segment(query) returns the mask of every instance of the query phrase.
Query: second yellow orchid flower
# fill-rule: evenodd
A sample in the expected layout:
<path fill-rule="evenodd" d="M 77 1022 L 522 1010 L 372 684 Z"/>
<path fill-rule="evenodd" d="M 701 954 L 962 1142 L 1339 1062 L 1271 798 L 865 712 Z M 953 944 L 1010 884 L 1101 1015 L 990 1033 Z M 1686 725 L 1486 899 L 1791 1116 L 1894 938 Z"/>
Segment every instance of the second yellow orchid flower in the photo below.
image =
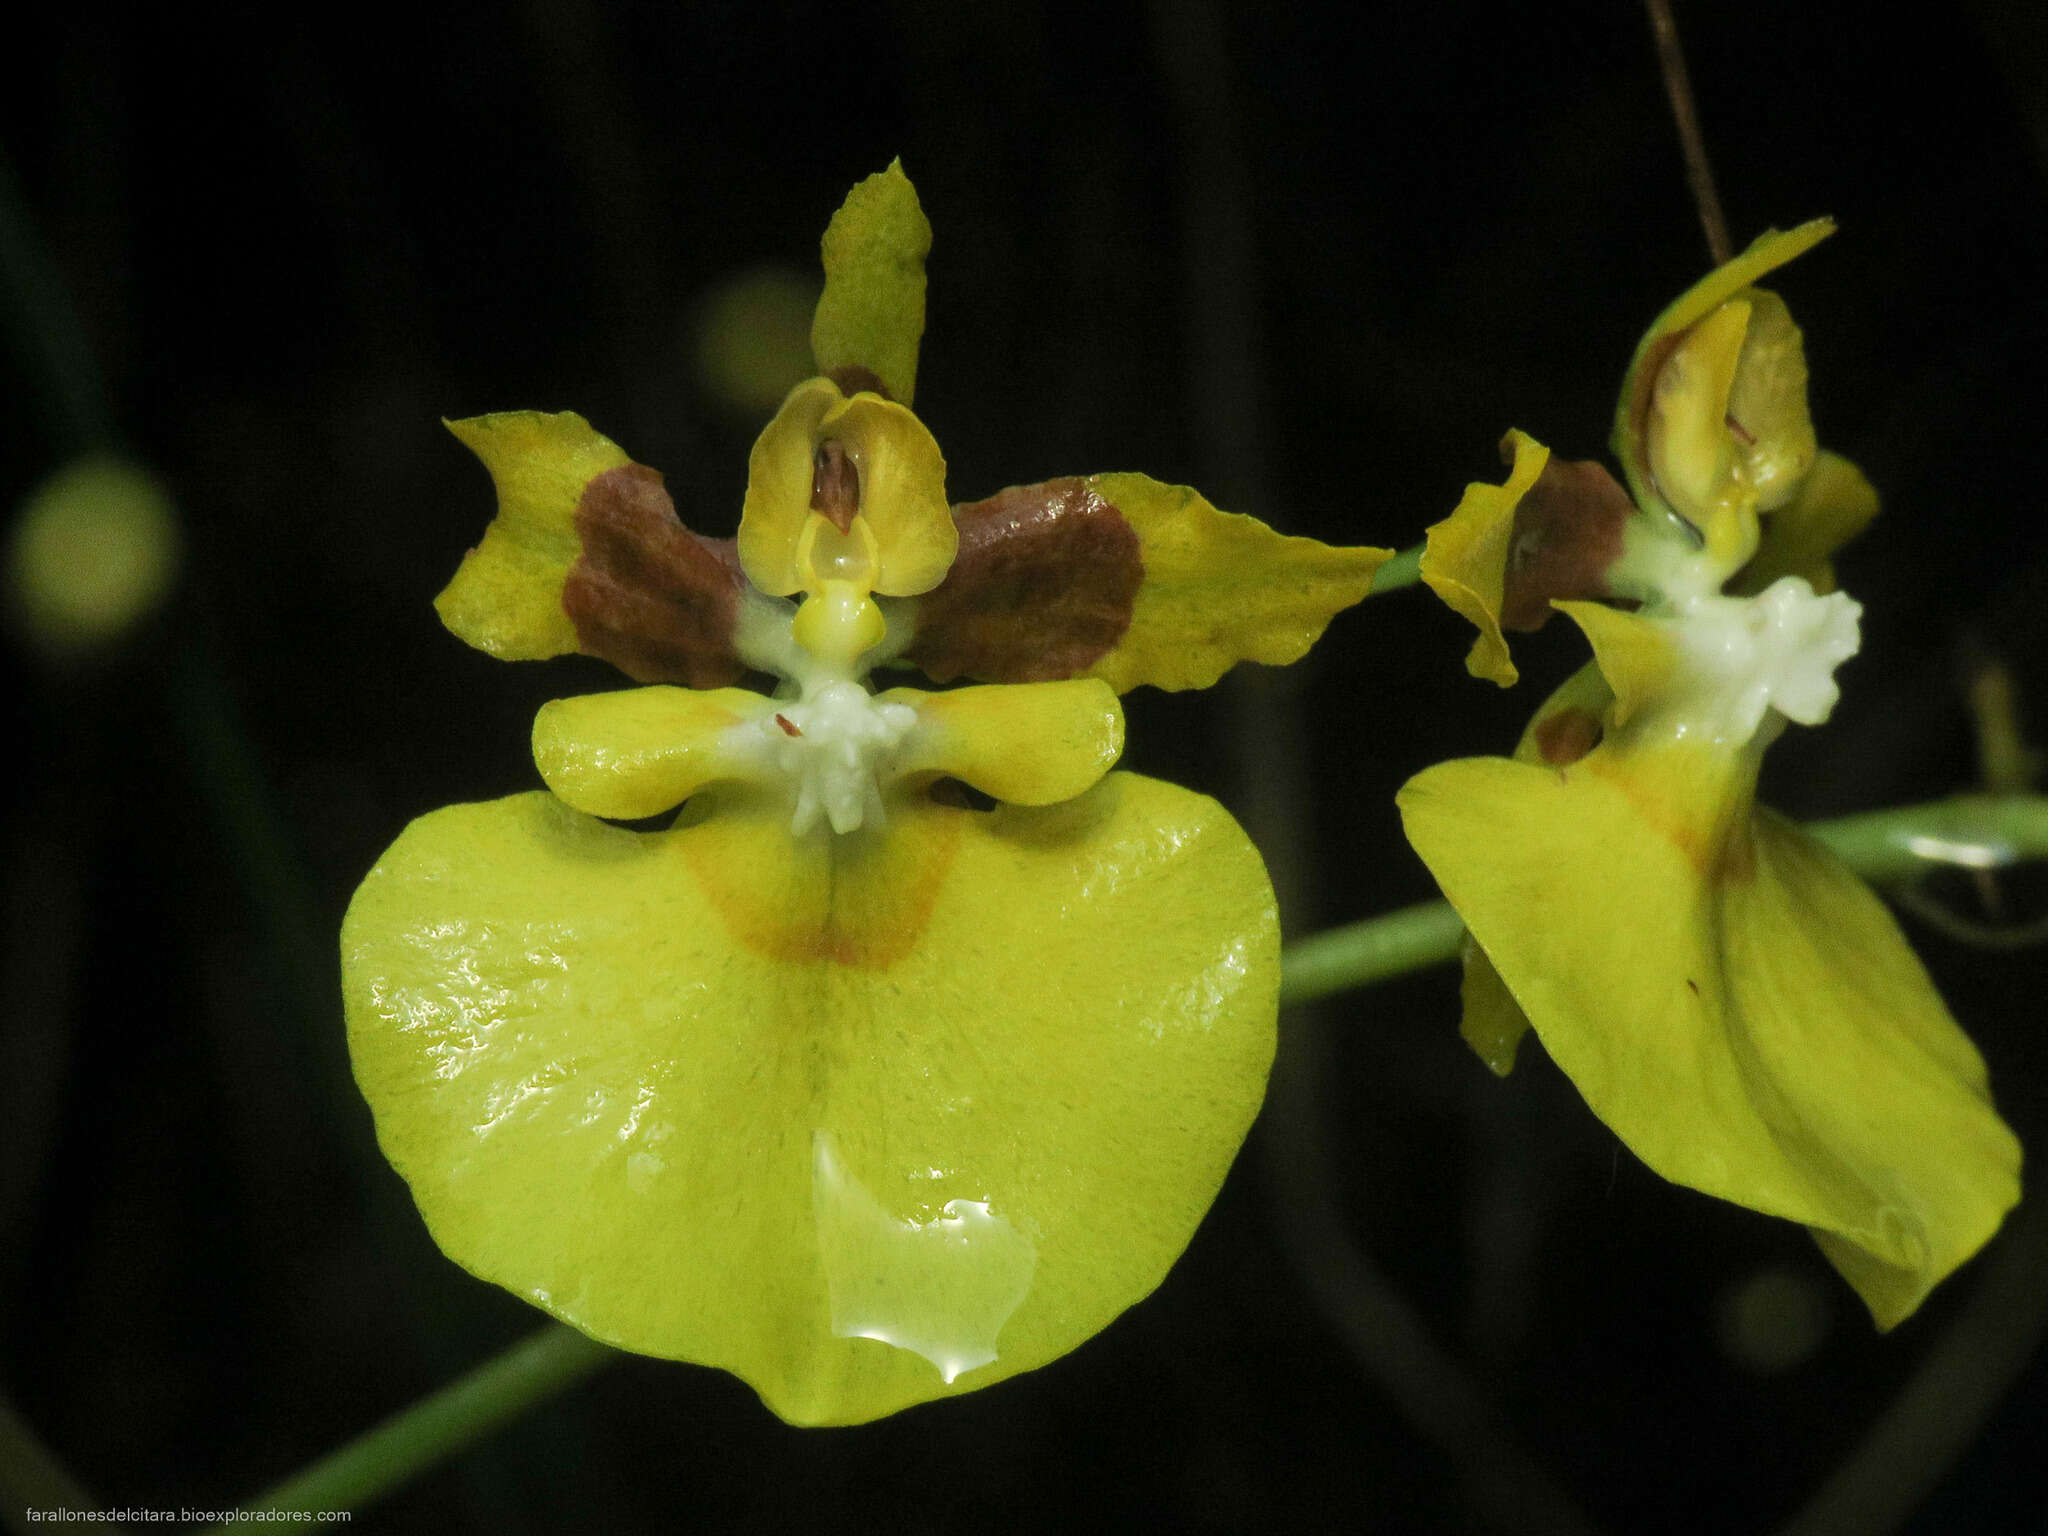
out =
<path fill-rule="evenodd" d="M 1509 435 L 1513 471 L 1505 487 L 1474 486 L 1451 519 L 1432 530 L 1422 574 L 1482 631 L 1469 663 L 1476 675 L 1514 681 L 1502 633 L 1564 611 L 1586 632 L 1596 659 L 1540 708 L 1513 758 L 1452 761 L 1416 775 L 1398 796 L 1407 833 L 1467 926 L 1463 1033 L 1494 1070 L 1505 1073 L 1530 1027 L 1598 1114 L 1648 1165 L 1669 1179 L 1807 1226 L 1883 1328 L 1896 1324 L 1989 1238 L 2018 1197 L 2019 1146 L 1992 1106 L 1983 1062 L 1946 1010 L 1882 903 L 1807 834 L 1754 803 L 1762 754 L 1787 724 L 1824 722 L 1838 697 L 1833 671 L 1857 651 L 1860 607 L 1835 590 L 1830 556 L 1876 512 L 1876 496 L 1852 465 L 1815 447 L 1799 336 L 1781 300 L 1750 285 L 1830 232 L 1819 222 L 1761 239 L 1670 307 L 1639 346 L 1617 411 L 1616 446 L 1632 496 L 1595 464 L 1561 466 L 1530 438 Z"/>

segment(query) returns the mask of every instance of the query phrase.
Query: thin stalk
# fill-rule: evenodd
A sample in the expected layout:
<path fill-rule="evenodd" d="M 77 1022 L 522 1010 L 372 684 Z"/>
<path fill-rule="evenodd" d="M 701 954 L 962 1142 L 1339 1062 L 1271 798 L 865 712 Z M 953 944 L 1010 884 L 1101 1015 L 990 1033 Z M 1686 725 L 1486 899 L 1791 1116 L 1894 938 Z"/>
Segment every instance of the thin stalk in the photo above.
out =
<path fill-rule="evenodd" d="M 1990 868 L 2048 857 L 2048 795 L 1998 796 L 1968 795 L 1810 824 L 1806 829 L 1861 876 L 1879 885 L 1909 880 L 1936 867 Z M 1288 947 L 1283 956 L 1282 1004 L 1291 1005 L 1384 980 L 1454 958 L 1464 929 L 1448 903 L 1433 901 L 1309 936 Z"/>
<path fill-rule="evenodd" d="M 533 1406 L 571 1386 L 620 1354 L 567 1326 L 552 1323 L 243 1505 L 243 1513 L 286 1511 L 332 1511 L 358 1509 L 397 1488 Z"/>
<path fill-rule="evenodd" d="M 23 374 L 41 384 L 34 393 L 55 438 L 65 443 L 69 454 L 113 446 L 117 434 L 104 405 L 105 391 L 99 368 L 77 319 L 63 281 L 49 259 L 31 219 L 11 164 L 0 154 L 0 324 L 21 361 Z"/>
<path fill-rule="evenodd" d="M 1972 795 L 1860 814 L 1809 825 L 1809 830 L 1860 875 L 1878 885 L 1907 880 L 1940 866 L 1991 869 L 2048 857 L 2048 795 Z"/>
<path fill-rule="evenodd" d="M 1644 0 L 1657 47 L 1661 72 L 1685 159 L 1688 181 L 1714 265 L 1720 266 L 1732 258 L 1732 247 L 1700 125 L 1685 59 L 1668 0 Z"/>
<path fill-rule="evenodd" d="M 1465 929 L 1448 902 L 1434 901 L 1400 909 L 1369 919 L 1316 934 L 1288 946 L 1283 956 L 1282 1006 L 1290 1006 L 1430 967 L 1454 957 Z"/>
<path fill-rule="evenodd" d="M 1424 543 L 1418 543 L 1400 552 L 1380 567 L 1375 574 L 1369 595 L 1378 595 L 1415 584 L 1420 579 L 1420 561 L 1425 547 Z"/>

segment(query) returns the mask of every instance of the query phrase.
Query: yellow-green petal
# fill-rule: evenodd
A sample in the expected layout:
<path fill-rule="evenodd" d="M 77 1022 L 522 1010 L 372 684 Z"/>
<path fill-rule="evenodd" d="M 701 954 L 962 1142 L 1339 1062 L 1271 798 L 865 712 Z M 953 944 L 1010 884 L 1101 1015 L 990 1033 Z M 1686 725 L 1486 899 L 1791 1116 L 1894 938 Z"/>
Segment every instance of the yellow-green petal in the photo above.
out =
<path fill-rule="evenodd" d="M 1479 632 L 1465 662 L 1470 675 L 1510 687 L 1518 677 L 1500 624 L 1516 509 L 1541 475 L 1551 456 L 1548 448 L 1517 429 L 1509 433 L 1506 442 L 1512 446 L 1512 469 L 1505 484 L 1470 483 L 1450 517 L 1429 528 L 1420 567 L 1422 578 L 1441 600 L 1476 626 Z"/>
<path fill-rule="evenodd" d="M 575 809 L 598 817 L 640 819 L 675 807 L 706 784 L 729 775 L 745 765 L 726 743 L 727 730 L 774 707 L 771 700 L 745 689 L 696 690 L 665 685 L 560 699 L 542 706 L 533 725 L 532 746 L 536 764 L 550 789 Z"/>
<path fill-rule="evenodd" d="M 1812 468 L 1818 449 L 1808 398 L 1808 372 L 1801 333 L 1783 300 L 1772 292 L 1751 288 L 1744 296 L 1751 309 L 1726 408 L 1726 423 L 1737 439 L 1736 456 L 1743 480 L 1754 491 L 1759 512 L 1771 513 L 1791 500 Z"/>
<path fill-rule="evenodd" d="M 1619 754 L 1609 744 L 1561 770 L 1491 758 L 1444 763 L 1413 778 L 1398 797 L 1407 833 L 1549 1051 L 1598 1115 L 1655 1171 L 1679 1183 L 1809 1226 L 1883 1328 L 1895 1324 L 1988 1239 L 2018 1197 L 2019 1146 L 1990 1103 L 1982 1060 L 1951 1018 L 1885 908 L 1853 875 L 1788 821 L 1750 808 L 1757 755 L 1677 746 Z"/>
<path fill-rule="evenodd" d="M 1088 794 L 1053 807 L 972 812 L 905 797 L 892 805 L 887 833 L 791 841 L 780 802 L 720 787 L 701 793 L 673 831 L 635 835 L 583 817 L 544 793 L 446 809 L 414 822 L 364 882 L 343 925 L 344 976 L 354 1063 L 385 1149 L 450 1257 L 602 1339 L 639 1351 L 732 1369 L 795 1423 L 854 1423 L 1032 1369 L 1073 1348 L 1155 1287 L 1205 1212 L 1259 1103 L 1273 1044 L 1279 952 L 1271 891 L 1251 843 L 1214 802 L 1156 781 L 1113 773 Z"/>
<path fill-rule="evenodd" d="M 573 520 L 583 491 L 593 477 L 631 462 L 625 452 L 572 412 L 512 411 L 444 423 L 484 463 L 497 489 L 498 511 L 479 545 L 465 556 L 454 578 L 434 601 L 446 627 L 466 642 L 503 659 L 542 659 L 578 650 L 577 630 L 562 606 L 563 585 L 582 551 Z"/>
<path fill-rule="evenodd" d="M 1806 579 L 1817 593 L 1829 593 L 1837 588 L 1831 556 L 1861 532 L 1879 512 L 1879 495 L 1857 466 L 1839 455 L 1820 450 L 1792 501 L 1764 518 L 1758 550 L 1728 588 L 1739 596 L 1758 593 L 1785 575 Z"/>
<path fill-rule="evenodd" d="M 883 596 L 914 596 L 940 583 L 954 558 L 958 537 L 945 490 L 945 461 L 935 440 L 913 411 L 868 392 L 846 396 L 831 380 L 817 377 L 795 388 L 753 446 L 737 544 L 739 557 L 750 581 L 764 592 L 780 596 L 802 591 L 836 573 L 806 559 L 805 530 L 812 517 L 816 451 L 827 441 L 838 443 L 858 478 L 856 525 L 863 520 L 875 544 L 868 562 L 864 540 L 850 545 L 864 565 L 844 574 Z"/>
<path fill-rule="evenodd" d="M 1521 1041 L 1529 1029 L 1529 1022 L 1484 951 L 1467 933 L 1461 948 L 1461 1036 L 1495 1075 L 1506 1077 L 1513 1069 Z"/>
<path fill-rule="evenodd" d="M 1833 220 L 1821 217 L 1786 231 L 1765 231 L 1742 253 L 1709 274 L 1668 306 L 1639 341 L 1624 381 L 1616 417 L 1612 447 L 1623 468 L 1632 495 L 1641 506 L 1657 505 L 1642 444 L 1652 394 L 1659 371 L 1684 331 L 1774 269 L 1798 257 L 1834 232 Z"/>
<path fill-rule="evenodd" d="M 765 593 L 782 597 L 800 591 L 804 583 L 797 564 L 798 543 L 811 510 L 815 455 L 824 418 L 845 399 L 830 379 L 814 378 L 795 386 L 750 450 L 747 484 L 736 542 L 739 559 L 750 583 Z"/>
<path fill-rule="evenodd" d="M 955 556 L 959 538 L 945 490 L 945 463 L 938 444 L 924 424 L 908 408 L 865 394 L 854 397 L 828 424 L 828 430 L 844 433 L 861 450 L 860 470 L 863 481 L 861 514 L 875 533 L 879 560 L 873 591 L 888 596 L 914 596 L 932 589 L 943 579 Z"/>
<path fill-rule="evenodd" d="M 1729 401 L 1752 310 L 1748 302 L 1736 298 L 1717 308 L 1686 332 L 1666 358 L 1653 385 L 1644 447 L 1651 477 L 1664 502 L 1702 532 L 1709 556 L 1726 568 L 1733 549 L 1746 560 L 1753 535 L 1755 498 L 1733 482 L 1734 441 L 1727 424 Z"/>
<path fill-rule="evenodd" d="M 826 283 L 812 321 L 811 344 L 819 373 L 864 372 L 874 375 L 892 398 L 907 406 L 913 402 L 919 349 L 924 323 L 925 283 L 924 260 L 930 249 L 932 233 L 911 183 L 898 160 L 856 185 L 831 220 L 821 244 Z"/>
<path fill-rule="evenodd" d="M 1606 727 L 1618 729 L 1629 725 L 1639 715 L 1689 703 L 1691 694 L 1686 685 L 1685 668 L 1669 625 L 1596 602 L 1561 602 L 1556 606 L 1580 627 L 1594 650 L 1596 669 L 1611 700 L 1603 719 Z"/>
<path fill-rule="evenodd" d="M 1059 682 L 968 687 L 937 693 L 905 688 L 885 692 L 877 702 L 907 704 L 917 711 L 918 723 L 893 764 L 897 774 L 936 773 L 955 777 L 1000 801 L 1021 805 L 1049 805 L 1088 791 L 1114 764 L 1124 748 L 1124 715 L 1116 692 L 1100 679 L 1082 678 Z"/>
<path fill-rule="evenodd" d="M 1332 616 L 1368 595 L 1375 571 L 1394 554 L 1386 548 L 1329 546 L 1313 539 L 1282 535 L 1253 517 L 1220 511 L 1190 487 L 1164 484 L 1134 472 L 1090 476 L 1089 485 L 1118 510 L 1137 536 L 1143 572 L 1127 628 L 1116 644 L 1086 669 L 1122 693 L 1143 683 L 1170 690 L 1207 687 L 1240 660 L 1282 665 L 1299 660 L 1319 638 Z"/>

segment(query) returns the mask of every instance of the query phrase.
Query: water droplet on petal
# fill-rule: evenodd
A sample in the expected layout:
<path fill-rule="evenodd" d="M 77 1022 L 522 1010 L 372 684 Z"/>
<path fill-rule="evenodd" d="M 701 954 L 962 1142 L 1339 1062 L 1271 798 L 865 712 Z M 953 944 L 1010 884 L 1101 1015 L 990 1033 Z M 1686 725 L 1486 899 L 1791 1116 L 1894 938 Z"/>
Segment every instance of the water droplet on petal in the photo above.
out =
<path fill-rule="evenodd" d="M 843 1165 L 830 1132 L 814 1132 L 812 1198 L 816 1231 L 828 1284 L 833 1336 L 874 1339 L 922 1356 L 951 1384 L 960 1374 L 995 1361 L 999 1332 L 1028 1294 L 1038 1258 L 1032 1242 L 985 1200 L 948 1199 L 936 1217 L 922 1222 L 896 1217 Z"/>

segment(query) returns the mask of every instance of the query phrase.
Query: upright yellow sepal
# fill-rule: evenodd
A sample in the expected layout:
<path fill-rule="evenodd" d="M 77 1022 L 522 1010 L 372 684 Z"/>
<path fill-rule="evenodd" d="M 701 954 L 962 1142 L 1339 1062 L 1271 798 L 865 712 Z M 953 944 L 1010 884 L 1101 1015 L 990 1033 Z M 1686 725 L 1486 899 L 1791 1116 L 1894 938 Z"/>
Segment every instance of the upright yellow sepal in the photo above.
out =
<path fill-rule="evenodd" d="M 1465 660 L 1469 674 L 1508 687 L 1516 682 L 1519 674 L 1510 657 L 1501 622 L 1517 507 L 1545 470 L 1551 450 L 1517 429 L 1508 433 L 1504 451 L 1512 450 L 1512 469 L 1505 484 L 1470 483 L 1450 517 L 1430 527 L 1420 565 L 1421 578 L 1441 600 L 1472 623 L 1480 631 Z"/>
<path fill-rule="evenodd" d="M 1374 574 L 1394 553 L 1382 548 L 1329 546 L 1313 539 L 1282 535 L 1253 517 L 1219 511 L 1191 487 L 1163 484 L 1139 473 L 1090 476 L 1089 485 L 1118 510 L 1137 536 L 1143 571 L 1128 626 L 1118 643 L 1086 669 L 1122 692 L 1144 683 L 1170 690 L 1208 687 L 1239 660 L 1282 666 L 1300 659 L 1321 635 L 1333 615 L 1368 596 Z"/>
<path fill-rule="evenodd" d="M 925 289 L 924 263 L 933 236 L 912 184 L 896 159 L 886 170 L 857 183 L 830 222 L 821 244 L 826 283 L 814 315 L 810 342 L 820 374 L 834 375 L 845 369 L 875 374 L 892 398 L 906 406 L 913 402 L 919 350 L 924 323 Z"/>
<path fill-rule="evenodd" d="M 466 642 L 504 660 L 542 659 L 578 650 L 578 636 L 562 605 L 563 585 L 582 550 L 573 520 L 585 488 L 593 477 L 631 462 L 625 452 L 572 412 L 510 411 L 443 423 L 478 456 L 492 477 L 498 496 L 498 511 L 479 545 L 465 556 L 455 576 L 434 601 L 445 626 Z"/>

